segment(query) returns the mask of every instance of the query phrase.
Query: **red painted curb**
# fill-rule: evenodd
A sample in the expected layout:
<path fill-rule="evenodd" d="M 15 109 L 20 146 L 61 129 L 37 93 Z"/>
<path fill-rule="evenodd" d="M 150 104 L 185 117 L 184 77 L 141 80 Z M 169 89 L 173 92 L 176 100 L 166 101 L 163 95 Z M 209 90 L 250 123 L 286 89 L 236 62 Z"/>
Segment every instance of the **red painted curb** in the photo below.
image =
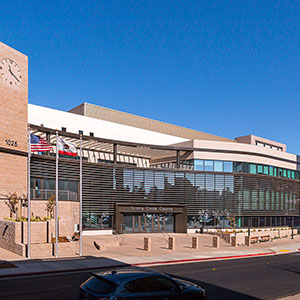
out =
<path fill-rule="evenodd" d="M 245 255 L 227 256 L 220 257 L 204 258 L 186 259 L 179 260 L 161 261 L 155 262 L 143 263 L 133 264 L 132 266 L 154 265 L 157 264 L 167 264 L 176 263 L 193 262 L 201 261 L 218 260 L 227 259 L 238 258 L 242 258 L 258 256 L 269 255 L 276 254 L 276 252 L 266 252 L 268 253 L 250 254 Z"/>
<path fill-rule="evenodd" d="M 54 274 L 69 273 L 82 271 L 99 270 L 111 268 L 117 268 L 133 266 L 144 266 L 168 264 L 178 263 L 203 261 L 216 260 L 228 259 L 241 258 L 251 257 L 276 254 L 276 252 L 265 252 L 267 253 L 249 254 L 243 255 L 227 256 L 207 258 L 184 259 L 178 260 L 161 261 L 144 263 L 130 264 L 125 264 L 127 263 L 117 265 L 109 266 L 96 267 L 84 268 L 80 268 L 69 270 L 59 270 L 47 271 L 27 273 L 13 274 L 8 274 L 0 275 L 0 278 L 20 277 L 27 276 L 42 275 L 49 274 Z"/>

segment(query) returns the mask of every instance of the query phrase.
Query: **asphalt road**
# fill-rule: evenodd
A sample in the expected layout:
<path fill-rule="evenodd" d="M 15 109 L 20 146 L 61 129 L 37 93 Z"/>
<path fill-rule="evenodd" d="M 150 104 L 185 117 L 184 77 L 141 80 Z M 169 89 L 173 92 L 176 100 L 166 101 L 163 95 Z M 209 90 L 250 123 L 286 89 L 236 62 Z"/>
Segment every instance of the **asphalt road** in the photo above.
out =
<path fill-rule="evenodd" d="M 273 256 L 231 260 L 204 262 L 198 263 L 178 264 L 153 267 L 155 270 L 168 273 L 184 279 L 188 279 L 197 283 L 206 289 L 207 293 L 207 299 L 275 299 L 290 295 L 300 293 L 300 253 Z M 90 272 L 83 272 L 81 273 L 32 277 L 27 277 L 11 279 L 0 279 L 0 299 L 12 299 L 16 300 L 35 299 L 40 299 L 44 300 L 53 299 L 57 300 L 62 299 L 78 299 L 78 295 L 79 285 L 92 274 Z"/>

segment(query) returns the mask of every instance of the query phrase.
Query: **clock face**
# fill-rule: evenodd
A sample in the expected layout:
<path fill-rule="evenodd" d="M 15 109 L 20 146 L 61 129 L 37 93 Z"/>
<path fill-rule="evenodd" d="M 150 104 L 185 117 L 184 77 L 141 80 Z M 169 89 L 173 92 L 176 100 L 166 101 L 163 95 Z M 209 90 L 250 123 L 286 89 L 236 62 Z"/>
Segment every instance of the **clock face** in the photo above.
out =
<path fill-rule="evenodd" d="M 16 62 L 11 59 L 7 58 L 4 58 L 0 63 L 0 74 L 1 74 L 4 81 L 4 82 L 10 86 L 14 87 L 18 86 L 21 82 L 22 80 L 22 76 L 21 71 L 19 67 Z"/>

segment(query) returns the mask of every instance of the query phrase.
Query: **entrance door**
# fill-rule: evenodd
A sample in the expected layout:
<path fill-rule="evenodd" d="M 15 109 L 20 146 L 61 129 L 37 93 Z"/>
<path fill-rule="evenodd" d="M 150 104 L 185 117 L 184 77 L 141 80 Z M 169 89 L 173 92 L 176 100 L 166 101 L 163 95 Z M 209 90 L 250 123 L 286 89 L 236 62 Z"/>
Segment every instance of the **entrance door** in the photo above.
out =
<path fill-rule="evenodd" d="M 174 232 L 174 218 L 173 214 L 143 214 L 127 215 L 125 214 L 123 219 L 124 233 L 149 233 L 170 232 Z"/>
<path fill-rule="evenodd" d="M 142 232 L 146 232 L 146 215 L 144 214 L 142 215 L 133 215 L 132 218 L 133 225 L 132 228 L 133 228 L 133 232 L 142 233 Z"/>

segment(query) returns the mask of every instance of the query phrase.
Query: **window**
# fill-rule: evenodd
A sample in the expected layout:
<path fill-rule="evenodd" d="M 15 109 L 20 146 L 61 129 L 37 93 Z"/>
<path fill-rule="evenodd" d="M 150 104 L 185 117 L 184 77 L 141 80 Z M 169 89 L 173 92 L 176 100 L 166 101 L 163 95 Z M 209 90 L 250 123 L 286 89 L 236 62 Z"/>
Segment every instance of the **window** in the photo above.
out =
<path fill-rule="evenodd" d="M 270 166 L 269 169 L 269 174 L 270 176 L 274 176 L 274 171 L 273 173 L 274 170 L 272 166 Z"/>
<path fill-rule="evenodd" d="M 263 166 L 262 165 L 258 165 L 257 168 L 257 173 L 259 174 L 263 174 Z"/>
<path fill-rule="evenodd" d="M 224 161 L 224 172 L 232 172 L 233 170 L 233 163 L 232 162 Z"/>
<path fill-rule="evenodd" d="M 233 167 L 234 172 L 238 173 L 242 172 L 242 163 L 240 162 L 234 162 Z"/>
<path fill-rule="evenodd" d="M 114 289 L 116 285 L 114 283 L 110 283 L 106 280 L 102 280 L 101 278 L 92 276 L 86 283 L 88 289 L 95 293 L 108 294 L 110 294 Z"/>
<path fill-rule="evenodd" d="M 215 161 L 214 164 L 214 171 L 219 172 L 223 172 L 223 162 L 221 161 Z"/>
<path fill-rule="evenodd" d="M 92 132 L 90 132 L 90 137 L 94 137 L 94 133 Z"/>
<path fill-rule="evenodd" d="M 127 283 L 125 287 L 128 292 L 133 293 L 144 293 L 151 292 L 153 291 L 152 278 L 150 277 L 145 277 L 147 278 L 143 278 L 132 281 L 128 283 Z"/>
<path fill-rule="evenodd" d="M 194 170 L 201 171 L 203 171 L 204 170 L 203 165 L 203 160 L 196 160 L 198 159 L 194 160 Z"/>
<path fill-rule="evenodd" d="M 287 170 L 285 169 L 283 169 L 283 177 L 287 177 Z"/>
<path fill-rule="evenodd" d="M 205 171 L 213 171 L 214 167 L 213 169 L 214 162 L 209 160 L 206 160 L 204 161 Z"/>
<path fill-rule="evenodd" d="M 152 285 L 153 283 L 153 290 L 151 291 L 158 292 L 169 291 L 176 290 L 178 287 L 175 283 L 170 280 L 166 278 L 160 277 L 154 277 L 153 280 Z"/>
<path fill-rule="evenodd" d="M 264 170 L 264 174 L 267 175 L 268 175 L 269 171 L 268 173 L 269 169 L 268 166 L 264 166 L 263 168 Z"/>
<path fill-rule="evenodd" d="M 62 127 L 61 130 L 61 131 L 66 132 L 66 127 Z"/>
<path fill-rule="evenodd" d="M 257 173 L 256 170 L 256 164 L 250 164 L 250 173 L 252 174 L 256 174 Z"/>

